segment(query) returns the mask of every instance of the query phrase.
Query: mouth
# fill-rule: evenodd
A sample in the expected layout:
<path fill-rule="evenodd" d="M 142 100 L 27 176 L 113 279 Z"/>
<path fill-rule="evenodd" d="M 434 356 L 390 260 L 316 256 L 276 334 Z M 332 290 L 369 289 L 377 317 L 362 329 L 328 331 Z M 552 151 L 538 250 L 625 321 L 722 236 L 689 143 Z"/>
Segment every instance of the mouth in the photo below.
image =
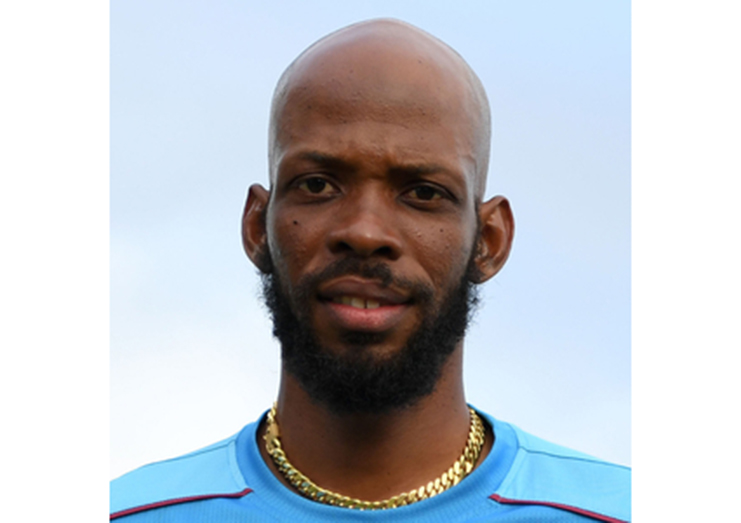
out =
<path fill-rule="evenodd" d="M 331 282 L 321 287 L 318 297 L 320 304 L 325 306 L 321 308 L 326 314 L 329 322 L 342 330 L 350 331 L 381 332 L 390 330 L 405 318 L 412 305 L 410 297 L 403 292 L 392 288 L 385 287 L 375 282 L 351 277 L 347 277 Z"/>
<path fill-rule="evenodd" d="M 381 302 L 374 299 L 367 299 L 360 297 L 342 295 L 331 298 L 332 303 L 345 305 L 360 309 L 376 309 L 381 306 Z"/>

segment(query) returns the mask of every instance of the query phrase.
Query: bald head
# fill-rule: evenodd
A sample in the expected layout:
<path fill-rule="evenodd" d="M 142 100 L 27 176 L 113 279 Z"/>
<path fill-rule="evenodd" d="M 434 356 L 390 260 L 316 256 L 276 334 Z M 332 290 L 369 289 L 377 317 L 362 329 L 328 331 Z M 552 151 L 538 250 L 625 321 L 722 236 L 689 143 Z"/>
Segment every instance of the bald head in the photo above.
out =
<path fill-rule="evenodd" d="M 431 124 L 453 129 L 461 152 L 468 158 L 476 199 L 480 202 L 484 192 L 488 167 L 491 128 L 488 102 L 481 82 L 465 61 L 449 46 L 418 28 L 396 20 L 373 20 L 352 25 L 330 34 L 309 47 L 283 73 L 275 90 L 271 112 L 269 140 L 270 174 L 272 185 L 283 145 L 301 131 L 300 114 L 310 112 L 321 114 L 323 120 L 342 125 L 359 119 L 381 121 L 387 118 L 407 118 L 410 122 L 425 119 Z"/>

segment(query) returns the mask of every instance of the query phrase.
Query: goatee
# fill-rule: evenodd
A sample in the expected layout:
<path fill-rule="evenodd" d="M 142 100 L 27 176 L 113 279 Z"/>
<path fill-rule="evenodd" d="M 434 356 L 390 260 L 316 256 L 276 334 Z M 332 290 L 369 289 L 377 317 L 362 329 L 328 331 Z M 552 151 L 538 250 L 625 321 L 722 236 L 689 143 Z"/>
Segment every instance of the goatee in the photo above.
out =
<path fill-rule="evenodd" d="M 434 390 L 444 365 L 463 337 L 478 302 L 478 288 L 475 284 L 475 266 L 471 260 L 463 277 L 446 295 L 434 301 L 434 290 L 425 284 L 395 277 L 387 264 L 369 263 L 356 258 L 343 258 L 321 271 L 302 278 L 293 290 L 293 304 L 284 290 L 283 283 L 275 270 L 268 274 L 261 274 L 263 298 L 273 321 L 273 335 L 281 342 L 282 363 L 286 371 L 295 377 L 310 397 L 338 414 L 360 413 L 379 414 L 411 406 Z M 343 336 L 343 342 L 354 349 L 337 354 L 319 344 L 308 316 L 317 295 L 317 287 L 323 282 L 344 275 L 355 275 L 406 290 L 420 309 L 425 319 L 400 351 L 388 356 L 380 357 L 362 349 L 382 341 L 382 336 L 373 333 L 351 332 Z"/>

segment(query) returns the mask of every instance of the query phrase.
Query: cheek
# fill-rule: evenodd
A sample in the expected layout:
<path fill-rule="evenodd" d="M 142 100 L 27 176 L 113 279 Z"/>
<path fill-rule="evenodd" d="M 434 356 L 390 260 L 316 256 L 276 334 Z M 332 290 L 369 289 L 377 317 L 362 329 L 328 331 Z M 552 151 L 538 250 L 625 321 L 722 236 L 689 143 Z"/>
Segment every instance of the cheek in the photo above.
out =
<path fill-rule="evenodd" d="M 302 239 L 300 220 L 289 218 L 278 220 L 273 219 L 268 221 L 268 242 L 273 259 L 274 266 L 278 267 L 282 274 L 286 274 L 290 277 L 294 276 L 292 268 L 296 266 L 300 261 L 305 251 Z"/>
<path fill-rule="evenodd" d="M 419 250 L 419 259 L 425 266 L 430 277 L 436 286 L 445 289 L 456 286 L 464 275 L 466 271 L 472 248 L 472 240 L 456 227 L 448 227 L 440 226 L 427 233 L 427 241 L 421 243 Z"/>
<path fill-rule="evenodd" d="M 321 245 L 321 235 L 317 233 L 318 228 L 310 224 L 304 219 L 294 213 L 286 213 L 279 219 L 268 219 L 268 242 L 271 252 L 274 266 L 282 276 L 287 277 L 289 281 L 296 281 L 312 267 L 312 259 L 317 247 Z"/>

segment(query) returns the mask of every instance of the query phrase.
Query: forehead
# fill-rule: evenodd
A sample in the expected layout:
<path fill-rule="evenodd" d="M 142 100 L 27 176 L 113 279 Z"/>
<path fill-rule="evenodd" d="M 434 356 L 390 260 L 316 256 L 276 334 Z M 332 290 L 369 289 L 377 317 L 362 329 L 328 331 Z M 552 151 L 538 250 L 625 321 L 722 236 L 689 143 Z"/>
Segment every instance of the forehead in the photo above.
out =
<path fill-rule="evenodd" d="M 307 139 L 335 135 L 332 141 L 337 145 L 345 138 L 352 142 L 348 129 L 353 128 L 357 138 L 368 137 L 374 128 L 378 139 L 393 148 L 395 139 L 404 138 L 409 146 L 414 140 L 410 133 L 417 136 L 419 144 L 447 140 L 461 157 L 467 157 L 472 165 L 470 170 L 478 172 L 477 136 L 479 132 L 481 108 L 476 99 L 467 67 L 455 53 L 439 42 L 427 38 L 374 31 L 357 35 L 357 31 L 348 35 L 340 35 L 310 49 L 292 65 L 278 89 L 274 100 L 271 136 L 271 165 L 275 165 L 288 146 Z M 383 126 L 409 129 L 409 133 L 386 133 Z"/>

